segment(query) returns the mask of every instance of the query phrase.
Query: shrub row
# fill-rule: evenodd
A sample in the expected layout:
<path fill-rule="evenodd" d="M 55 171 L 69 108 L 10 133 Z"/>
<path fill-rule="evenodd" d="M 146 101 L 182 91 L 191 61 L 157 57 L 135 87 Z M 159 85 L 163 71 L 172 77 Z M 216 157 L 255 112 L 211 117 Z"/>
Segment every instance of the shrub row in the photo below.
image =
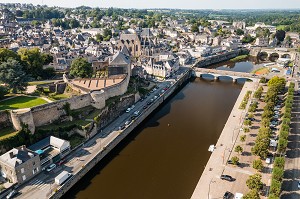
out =
<path fill-rule="evenodd" d="M 247 92 L 244 97 L 242 103 L 240 105 L 239 109 L 245 109 L 248 102 L 251 94 L 253 92 L 251 91 L 247 91 Z"/>

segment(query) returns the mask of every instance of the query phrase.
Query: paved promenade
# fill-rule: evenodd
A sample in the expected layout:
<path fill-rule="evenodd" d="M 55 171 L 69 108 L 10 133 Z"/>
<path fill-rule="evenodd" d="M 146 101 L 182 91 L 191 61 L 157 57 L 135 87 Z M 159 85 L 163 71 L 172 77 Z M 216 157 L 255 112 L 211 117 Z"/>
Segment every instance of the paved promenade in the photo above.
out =
<path fill-rule="evenodd" d="M 223 174 L 229 174 L 235 177 L 231 172 L 242 173 L 249 175 L 252 173 L 246 173 L 240 168 L 234 168 L 233 171 L 229 171 L 226 167 L 226 163 L 232 152 L 235 141 L 238 139 L 243 120 L 249 105 L 249 103 L 245 110 L 238 109 L 247 91 L 252 91 L 253 93 L 258 85 L 258 82 L 246 82 L 233 108 L 231 113 L 217 142 L 216 147 L 209 160 L 195 189 L 191 199 L 222 198 L 226 191 L 230 191 L 235 194 L 237 192 L 244 193 L 248 190 L 238 190 L 240 189 L 244 189 L 242 185 L 240 186 L 238 177 L 235 182 L 231 182 L 220 180 L 220 174 L 221 176 L 226 168 L 226 173 Z"/>

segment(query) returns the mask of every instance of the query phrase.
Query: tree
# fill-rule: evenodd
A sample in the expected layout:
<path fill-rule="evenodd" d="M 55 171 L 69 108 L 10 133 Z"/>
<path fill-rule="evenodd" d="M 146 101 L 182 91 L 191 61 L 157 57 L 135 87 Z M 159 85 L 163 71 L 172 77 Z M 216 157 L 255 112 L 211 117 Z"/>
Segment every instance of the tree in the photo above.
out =
<path fill-rule="evenodd" d="M 277 39 L 277 40 L 281 42 L 284 41 L 285 37 L 286 34 L 284 30 L 277 30 L 275 34 L 275 36 Z"/>
<path fill-rule="evenodd" d="M 261 85 L 254 94 L 254 98 L 259 99 L 261 98 L 263 90 L 263 88 Z"/>
<path fill-rule="evenodd" d="M 238 165 L 239 163 L 239 158 L 237 156 L 233 156 L 231 159 L 231 160 L 234 165 Z"/>
<path fill-rule="evenodd" d="M 23 66 L 17 61 L 11 58 L 9 58 L 6 62 L 2 62 L 2 64 L 0 64 L 0 82 L 2 82 L 5 84 L 7 84 L 9 89 L 12 89 L 12 92 L 15 93 L 18 91 L 24 91 L 27 85 L 27 83 L 29 79 L 27 75 L 25 73 L 23 69 Z"/>
<path fill-rule="evenodd" d="M 241 29 L 237 29 L 236 31 L 237 35 L 243 35 L 244 33 L 245 32 Z"/>
<path fill-rule="evenodd" d="M 259 170 L 257 171 L 261 171 L 263 168 L 263 164 L 261 160 L 259 158 L 258 160 L 254 160 L 253 163 L 253 165 L 252 165 L 254 169 Z"/>
<path fill-rule="evenodd" d="M 0 86 L 0 99 L 3 99 L 6 94 L 8 94 L 8 90 L 7 87 L 3 86 Z"/>
<path fill-rule="evenodd" d="M 235 148 L 235 152 L 239 153 L 239 154 L 243 152 L 243 148 L 239 145 L 238 144 Z"/>
<path fill-rule="evenodd" d="M 253 125 L 252 124 L 252 121 L 248 119 L 244 120 L 244 125 L 249 126 Z"/>
<path fill-rule="evenodd" d="M 87 59 L 82 58 L 78 58 L 74 60 L 73 59 L 70 70 L 70 74 L 75 77 L 79 77 L 83 78 L 90 77 L 92 75 L 92 71 L 93 72 L 91 63 L 88 62 Z"/>
<path fill-rule="evenodd" d="M 199 28 L 197 23 L 193 24 L 191 27 L 191 31 L 194 32 L 199 32 Z"/>
<path fill-rule="evenodd" d="M 278 181 L 281 181 L 284 173 L 284 169 L 283 168 L 275 167 L 274 166 L 272 173 L 272 179 L 274 179 Z"/>
<path fill-rule="evenodd" d="M 247 127 L 244 127 L 244 129 L 243 129 L 245 133 L 251 132 L 249 131 L 251 130 Z"/>
<path fill-rule="evenodd" d="M 285 161 L 284 157 L 276 157 L 274 161 L 274 167 L 284 168 L 285 162 Z"/>
<path fill-rule="evenodd" d="M 275 196 L 279 197 L 281 190 L 281 182 L 275 179 L 272 179 L 271 185 L 270 188 L 270 194 L 274 195 Z"/>
<path fill-rule="evenodd" d="M 250 190 L 248 193 L 243 196 L 243 199 L 260 199 L 258 191 L 254 189 L 255 190 Z"/>
<path fill-rule="evenodd" d="M 10 58 L 14 58 L 12 59 L 18 60 L 20 59 L 17 53 L 15 53 L 15 52 L 5 48 L 0 48 L 0 63 L 3 62 L 7 61 Z"/>
<path fill-rule="evenodd" d="M 286 149 L 288 143 L 287 139 L 280 138 L 278 142 L 278 148 L 277 149 L 279 153 L 283 153 Z"/>
<path fill-rule="evenodd" d="M 261 174 L 256 173 L 256 174 L 249 176 L 249 177 L 246 182 L 247 185 L 249 189 L 253 190 L 257 190 L 258 191 L 262 189 L 263 185 L 262 178 Z"/>
<path fill-rule="evenodd" d="M 240 137 L 240 141 L 243 142 L 245 142 L 246 138 L 246 135 L 241 135 Z"/>

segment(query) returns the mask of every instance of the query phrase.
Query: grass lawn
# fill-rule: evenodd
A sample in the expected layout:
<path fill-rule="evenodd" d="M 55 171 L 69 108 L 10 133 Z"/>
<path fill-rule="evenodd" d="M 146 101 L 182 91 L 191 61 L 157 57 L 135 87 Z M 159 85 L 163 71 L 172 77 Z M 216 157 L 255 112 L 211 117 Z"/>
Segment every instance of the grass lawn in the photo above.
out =
<path fill-rule="evenodd" d="M 285 30 L 283 29 L 287 26 L 285 25 L 279 25 L 275 28 L 278 30 Z"/>
<path fill-rule="evenodd" d="M 7 100 L 0 102 L 0 110 L 14 109 L 27 108 L 33 107 L 39 105 L 45 104 L 48 102 L 43 99 L 34 97 L 21 96 L 17 96 L 17 97 Z"/>
<path fill-rule="evenodd" d="M 38 85 L 48 84 L 56 81 L 34 81 L 32 82 L 28 82 L 28 84 L 29 86 Z"/>
<path fill-rule="evenodd" d="M 56 94 L 58 95 L 50 96 L 51 99 L 56 100 L 60 100 L 70 98 L 70 96 L 66 94 Z"/>
<path fill-rule="evenodd" d="M 17 134 L 19 132 L 15 130 L 11 127 L 6 127 L 8 128 L 1 129 L 0 132 L 0 140 L 2 140 L 8 138 Z"/>
<path fill-rule="evenodd" d="M 85 138 L 77 134 L 72 134 L 74 135 L 70 136 L 68 140 L 70 141 L 71 148 L 74 148 L 80 144 L 85 140 Z"/>

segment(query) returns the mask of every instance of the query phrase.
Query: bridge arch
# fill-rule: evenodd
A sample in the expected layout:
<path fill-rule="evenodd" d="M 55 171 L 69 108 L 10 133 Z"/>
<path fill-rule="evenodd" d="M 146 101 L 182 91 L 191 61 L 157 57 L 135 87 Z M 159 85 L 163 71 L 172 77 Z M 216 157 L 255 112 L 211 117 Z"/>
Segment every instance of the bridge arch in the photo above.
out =
<path fill-rule="evenodd" d="M 236 82 L 239 83 L 244 83 L 248 81 L 254 82 L 252 81 L 254 80 L 249 78 L 243 77 L 238 77 L 240 78 L 236 78 Z"/>
<path fill-rule="evenodd" d="M 266 61 L 268 57 L 268 53 L 263 51 L 261 52 L 259 52 L 257 56 L 258 59 L 262 61 Z"/>
<path fill-rule="evenodd" d="M 279 55 L 278 53 L 271 53 L 269 57 L 269 60 L 272 62 L 276 62 L 280 56 Z"/>
<path fill-rule="evenodd" d="M 286 53 L 287 54 L 283 54 L 282 53 L 281 58 L 284 58 L 291 59 L 291 55 Z"/>

